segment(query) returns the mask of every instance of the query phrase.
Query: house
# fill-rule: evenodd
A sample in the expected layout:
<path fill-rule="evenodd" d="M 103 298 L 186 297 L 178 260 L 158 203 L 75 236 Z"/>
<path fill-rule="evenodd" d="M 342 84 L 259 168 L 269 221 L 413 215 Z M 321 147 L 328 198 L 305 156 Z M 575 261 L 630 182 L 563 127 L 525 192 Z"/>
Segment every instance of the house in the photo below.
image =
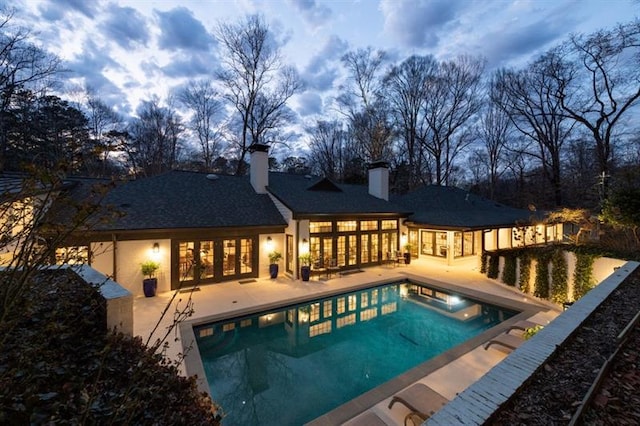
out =
<path fill-rule="evenodd" d="M 482 251 L 558 241 L 562 239 L 562 224 L 544 224 L 541 213 L 507 207 L 455 188 L 426 186 L 401 196 L 389 196 L 389 171 L 386 163 L 378 162 L 370 165 L 367 185 L 338 184 L 327 178 L 268 172 L 268 145 L 254 145 L 251 150 L 251 171 L 248 177 L 227 176 L 185 171 L 177 171 L 117 184 L 104 193 L 100 205 L 113 211 L 108 220 L 97 220 L 89 227 L 71 235 L 57 246 L 57 262 L 65 262 L 69 253 L 74 253 L 74 261 L 85 262 L 124 286 L 135 295 L 142 294 L 142 274 L 140 265 L 147 260 L 159 261 L 158 292 L 233 280 L 248 280 L 268 276 L 268 254 L 274 250 L 283 252 L 284 274 L 295 279 L 299 278 L 301 253 L 309 253 L 314 265 L 325 265 L 330 262 L 343 271 L 382 264 L 406 249 L 415 257 L 431 257 L 451 265 L 461 258 L 479 255 Z M 77 199 L 86 196 L 87 186 L 96 182 L 77 180 L 69 187 L 66 196 Z"/>

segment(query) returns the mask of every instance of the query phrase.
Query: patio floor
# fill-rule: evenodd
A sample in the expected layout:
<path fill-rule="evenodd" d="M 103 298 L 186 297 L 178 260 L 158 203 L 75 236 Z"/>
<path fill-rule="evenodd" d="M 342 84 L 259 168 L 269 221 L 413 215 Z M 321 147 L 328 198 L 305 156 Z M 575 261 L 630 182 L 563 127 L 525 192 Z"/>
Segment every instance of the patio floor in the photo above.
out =
<path fill-rule="evenodd" d="M 426 281 L 435 281 L 463 288 L 472 293 L 481 293 L 487 298 L 497 297 L 532 304 L 535 320 L 543 323 L 551 320 L 561 312 L 550 303 L 531 300 L 515 290 L 489 279 L 478 272 L 478 258 L 458 260 L 453 266 L 448 266 L 435 259 L 413 259 L 410 265 L 398 266 L 385 265 L 366 269 L 362 272 L 320 280 L 313 277 L 311 281 L 292 280 L 280 274 L 279 279 L 260 279 L 242 284 L 238 281 L 202 286 L 199 291 L 178 294 L 174 303 L 184 307 L 191 293 L 194 312 L 188 321 L 206 321 L 208 317 L 289 301 L 310 296 L 321 296 L 326 293 L 347 290 L 368 283 L 391 279 L 402 279 L 409 275 L 417 276 Z M 507 355 L 498 349 L 483 350 L 482 342 L 474 342 L 472 347 L 466 348 L 462 356 L 431 367 L 428 374 L 418 380 L 450 400 L 503 359 Z M 158 322 L 162 312 L 170 301 L 174 292 L 165 292 L 151 298 L 139 297 L 134 300 L 134 333 L 146 340 L 155 326 L 159 324 L 151 341 L 164 334 L 172 321 L 174 308 L 169 309 L 166 316 Z M 390 398 L 385 398 L 368 408 L 389 425 L 402 425 L 409 410 L 397 403 L 391 411 L 387 407 Z M 347 413 L 357 413 L 363 410 L 356 407 L 340 407 L 340 416 L 324 416 L 311 423 L 319 425 L 336 424 L 336 420 Z M 174 333 L 168 339 L 167 355 L 175 360 L 182 351 L 181 342 L 174 340 Z"/>

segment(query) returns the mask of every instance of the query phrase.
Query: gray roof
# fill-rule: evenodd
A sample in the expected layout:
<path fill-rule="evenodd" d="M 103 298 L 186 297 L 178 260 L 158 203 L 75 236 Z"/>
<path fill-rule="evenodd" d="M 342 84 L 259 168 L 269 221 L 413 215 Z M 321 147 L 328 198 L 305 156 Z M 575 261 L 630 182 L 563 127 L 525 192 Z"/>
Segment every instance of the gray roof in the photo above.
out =
<path fill-rule="evenodd" d="M 511 226 L 517 223 L 525 224 L 539 221 L 545 213 L 513 208 L 454 187 L 429 185 L 417 189 L 404 195 L 393 198 L 394 202 L 414 212 L 408 219 L 418 225 L 446 228 L 479 229 L 487 227 L 506 226 Z"/>
<path fill-rule="evenodd" d="M 101 225 L 96 230 L 124 230 L 239 227 L 266 226 L 287 226 L 284 219 L 266 194 L 256 194 L 247 177 L 217 175 L 212 179 L 205 173 L 182 171 L 173 171 L 159 175 L 126 182 L 118 185 L 107 194 L 103 203 L 123 213 L 122 217 L 116 218 L 113 222 Z"/>
<path fill-rule="evenodd" d="M 369 195 L 367 185 L 337 184 L 326 178 L 315 176 L 308 176 L 270 172 L 269 177 L 269 183 L 268 188 L 269 192 L 291 210 L 296 218 L 317 215 L 378 215 L 389 214 L 399 216 L 406 216 L 410 213 L 400 205 Z"/>

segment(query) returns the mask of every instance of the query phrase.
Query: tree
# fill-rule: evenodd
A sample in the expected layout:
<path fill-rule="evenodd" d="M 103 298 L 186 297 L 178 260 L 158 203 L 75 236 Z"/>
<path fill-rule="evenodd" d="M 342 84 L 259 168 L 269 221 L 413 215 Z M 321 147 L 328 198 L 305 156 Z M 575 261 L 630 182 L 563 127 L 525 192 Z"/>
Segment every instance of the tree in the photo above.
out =
<path fill-rule="evenodd" d="M 189 128 L 196 136 L 199 144 L 200 152 L 200 157 L 203 163 L 203 168 L 207 171 L 211 170 L 214 160 L 218 155 L 221 136 L 219 129 L 215 127 L 222 112 L 222 104 L 218 98 L 220 96 L 210 80 L 200 80 L 198 81 L 191 81 L 178 95 L 178 100 L 182 102 L 191 112 L 191 118 L 189 122 Z"/>
<path fill-rule="evenodd" d="M 422 155 L 419 135 L 424 125 L 428 88 L 429 84 L 435 77 L 439 65 L 433 56 L 419 56 L 413 55 L 397 66 L 392 67 L 384 80 L 386 98 L 390 105 L 397 129 L 403 144 L 403 148 L 408 166 L 408 190 L 424 182 L 422 176 L 424 155 Z"/>
<path fill-rule="evenodd" d="M 552 52 L 540 57 L 525 69 L 520 71 L 506 70 L 498 70 L 494 78 L 493 101 L 497 103 L 508 116 L 516 129 L 529 140 L 535 144 L 535 149 L 526 149 L 527 154 L 537 159 L 544 173 L 545 177 L 552 187 L 555 206 L 562 206 L 562 180 L 561 171 L 562 149 L 564 144 L 570 136 L 574 123 L 566 119 L 559 101 L 555 96 L 558 89 L 557 81 L 550 76 L 557 69 L 562 68 L 564 64 L 560 57 Z"/>
<path fill-rule="evenodd" d="M 382 96 L 382 66 L 387 58 L 385 52 L 368 47 L 347 53 L 340 59 L 348 72 L 348 84 L 340 88 L 342 93 L 336 100 L 344 115 L 348 118 L 353 136 L 358 145 L 363 160 L 371 162 L 390 158 L 393 130 L 389 117 L 388 107 Z"/>
<path fill-rule="evenodd" d="M 181 148 L 181 136 L 184 129 L 180 118 L 171 106 L 161 106 L 158 98 L 154 97 L 150 100 L 142 102 L 137 111 L 138 117 L 132 120 L 128 128 L 125 147 L 130 163 L 130 168 L 136 174 L 141 174 L 147 176 L 158 174 L 172 169 L 176 166 Z"/>
<path fill-rule="evenodd" d="M 603 200 L 608 194 L 606 178 L 609 174 L 612 157 L 612 145 L 616 135 L 616 130 L 624 125 L 623 118 L 629 115 L 640 100 L 640 21 L 637 20 L 610 30 L 602 30 L 589 35 L 575 35 L 557 51 L 568 60 L 568 67 L 552 69 L 551 77 L 555 80 L 556 90 L 554 94 L 558 99 L 565 115 L 574 120 L 588 132 L 594 141 L 600 175 L 604 177 Z"/>
<path fill-rule="evenodd" d="M 481 79 L 485 63 L 480 59 L 467 56 L 461 56 L 456 59 L 439 64 L 436 75 L 428 83 L 425 104 L 425 122 L 420 137 L 421 146 L 433 159 L 435 171 L 434 183 L 438 185 L 447 185 L 453 177 L 456 157 L 473 141 L 470 122 L 480 109 L 481 105 L 480 93 L 481 89 Z"/>
<path fill-rule="evenodd" d="M 217 36 L 224 52 L 221 65 L 222 69 L 218 74 L 218 78 L 226 90 L 223 95 L 235 110 L 236 116 L 232 124 L 238 131 L 238 137 L 233 138 L 232 142 L 238 154 L 236 174 L 244 174 L 245 158 L 251 145 L 255 143 L 267 143 L 274 139 L 278 128 L 285 124 L 292 116 L 292 111 L 285 106 L 287 102 L 302 86 L 301 81 L 294 69 L 283 65 L 279 46 L 271 34 L 269 28 L 260 15 L 248 15 L 244 21 L 236 23 L 223 23 L 218 26 Z"/>
<path fill-rule="evenodd" d="M 349 136 L 347 131 L 343 129 L 343 123 L 336 121 L 317 121 L 316 125 L 308 130 L 310 137 L 310 162 L 314 173 L 327 177 L 333 180 L 343 181 L 346 171 L 346 166 L 353 156 L 353 141 Z"/>
<path fill-rule="evenodd" d="M 12 26 L 13 10 L 9 8 L 1 8 L 0 13 L 0 170 L 4 169 L 7 146 L 7 114 L 14 100 L 14 96 L 22 90 L 40 91 L 52 83 L 51 78 L 62 71 L 59 58 L 42 50 L 30 42 L 31 34 L 28 29 Z"/>

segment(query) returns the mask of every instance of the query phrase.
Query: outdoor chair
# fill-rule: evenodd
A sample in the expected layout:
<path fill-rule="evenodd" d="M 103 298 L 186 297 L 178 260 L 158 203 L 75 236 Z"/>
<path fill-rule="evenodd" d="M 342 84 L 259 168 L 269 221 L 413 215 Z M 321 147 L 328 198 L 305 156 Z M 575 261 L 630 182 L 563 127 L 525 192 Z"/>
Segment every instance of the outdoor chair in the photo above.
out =
<path fill-rule="evenodd" d="M 388 426 L 378 415 L 371 411 L 368 411 L 350 420 L 343 424 L 343 426 Z"/>
<path fill-rule="evenodd" d="M 332 273 L 339 273 L 340 271 L 340 267 L 337 263 L 337 259 L 333 258 L 329 260 L 329 265 L 328 263 L 327 270 L 328 278 L 331 278 Z"/>
<path fill-rule="evenodd" d="M 484 349 L 486 350 L 492 345 L 497 345 L 502 347 L 506 349 L 510 352 L 514 350 L 521 345 L 524 341 L 523 337 L 519 337 L 505 332 L 495 337 L 485 344 Z"/>
<path fill-rule="evenodd" d="M 396 402 L 400 403 L 410 410 L 414 417 L 421 417 L 426 420 L 448 402 L 446 398 L 423 383 L 415 383 L 393 396 L 388 406 L 390 410 Z M 405 418 L 405 425 L 412 418 Z"/>

